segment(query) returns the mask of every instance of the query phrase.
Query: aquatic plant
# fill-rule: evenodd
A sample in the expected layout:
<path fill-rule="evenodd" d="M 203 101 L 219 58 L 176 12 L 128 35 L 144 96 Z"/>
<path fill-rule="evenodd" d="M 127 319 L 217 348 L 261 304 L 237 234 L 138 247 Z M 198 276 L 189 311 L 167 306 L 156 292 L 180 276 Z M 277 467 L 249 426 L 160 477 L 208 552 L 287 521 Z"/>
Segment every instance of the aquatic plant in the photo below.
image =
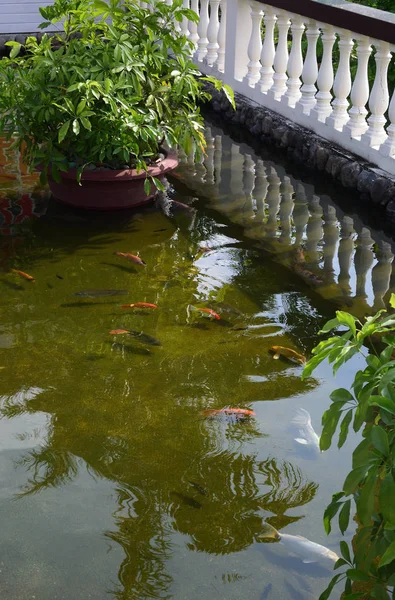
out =
<path fill-rule="evenodd" d="M 88 165 L 114 169 L 134 168 L 145 170 L 160 157 L 163 145 L 170 147 L 181 146 L 188 155 L 193 150 L 199 155 L 204 149 L 203 121 L 198 104 L 211 96 L 202 85 L 208 81 L 225 93 L 233 104 L 232 89 L 211 77 L 203 77 L 191 61 L 193 45 L 176 26 L 184 19 L 197 23 L 199 18 L 195 12 L 182 6 L 182 0 L 175 0 L 171 6 L 160 0 L 153 0 L 146 9 L 133 0 L 56 0 L 54 4 L 40 9 L 44 22 L 42 28 L 56 24 L 60 33 L 42 36 L 40 40 L 33 36 L 28 37 L 24 46 L 15 41 L 7 42 L 11 48 L 10 57 L 0 60 L 0 133 L 15 138 L 15 146 L 22 150 L 24 162 L 31 167 L 41 166 L 41 182 L 46 182 L 48 167 L 53 180 L 60 182 L 60 172 L 76 166 L 78 177 Z M 146 179 L 146 194 L 150 189 L 151 182 Z M 155 185 L 163 190 L 161 182 L 155 179 Z"/>
<path fill-rule="evenodd" d="M 307 378 L 324 359 L 332 364 L 334 373 L 357 353 L 362 355 L 366 363 L 365 368 L 357 372 L 350 390 L 342 388 L 334 390 L 330 396 L 332 404 L 322 417 L 323 430 L 320 440 L 320 450 L 328 450 L 339 423 L 338 448 L 342 447 L 346 440 L 351 424 L 355 432 L 362 430 L 363 439 L 353 452 L 352 469 L 345 479 L 342 490 L 334 494 L 324 514 L 324 526 L 327 533 L 331 531 L 331 520 L 338 514 L 339 528 L 343 535 L 348 527 L 351 512 L 355 510 L 355 520 L 358 526 L 356 534 L 350 547 L 345 540 L 340 542 L 341 557 L 334 566 L 335 570 L 342 569 L 332 579 L 325 591 L 320 595 L 320 600 L 326 600 L 337 583 L 344 583 L 344 600 L 375 598 L 381 600 L 395 599 L 395 467 L 395 316 L 381 309 L 375 316 L 368 317 L 362 322 L 347 312 L 337 311 L 335 318 L 326 323 L 321 332 L 326 334 L 341 327 L 341 332 L 321 342 L 313 351 L 313 355 L 304 369 L 303 378 Z M 395 293 L 390 298 L 390 306 L 395 309 Z M 366 352 L 366 346 L 370 347 L 370 352 Z"/>

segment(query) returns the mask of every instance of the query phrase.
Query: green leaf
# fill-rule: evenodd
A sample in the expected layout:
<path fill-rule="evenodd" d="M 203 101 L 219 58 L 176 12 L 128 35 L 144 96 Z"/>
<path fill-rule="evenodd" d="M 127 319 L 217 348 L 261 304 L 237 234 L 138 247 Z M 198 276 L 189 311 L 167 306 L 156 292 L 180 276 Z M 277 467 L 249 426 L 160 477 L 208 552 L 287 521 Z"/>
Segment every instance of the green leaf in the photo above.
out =
<path fill-rule="evenodd" d="M 373 589 L 371 593 L 371 596 L 377 600 L 390 600 L 390 597 L 387 591 L 385 586 L 382 584 L 376 584 Z"/>
<path fill-rule="evenodd" d="M 76 110 L 76 115 L 79 116 L 80 116 L 84 109 L 85 109 L 86 105 L 86 99 L 82 99 L 79 103 Z"/>
<path fill-rule="evenodd" d="M 395 402 L 388 398 L 383 396 L 374 395 L 369 398 L 369 405 L 372 406 L 378 406 L 394 415 L 395 415 Z"/>
<path fill-rule="evenodd" d="M 393 293 L 392 293 L 389 300 L 389 303 L 392 308 L 395 308 L 395 294 Z"/>
<path fill-rule="evenodd" d="M 147 177 L 144 182 L 144 191 L 146 195 L 149 195 L 151 191 L 151 182 L 149 178 Z"/>
<path fill-rule="evenodd" d="M 8 46 L 12 46 L 10 53 L 10 58 L 13 59 L 17 57 L 20 52 L 22 46 L 20 43 L 16 42 L 6 42 L 7 47 Z"/>
<path fill-rule="evenodd" d="M 351 503 L 351 499 L 348 499 L 344 504 L 339 514 L 339 526 L 340 530 L 343 535 L 347 529 L 349 524 L 350 513 Z"/>
<path fill-rule="evenodd" d="M 354 592 L 356 593 L 349 594 L 344 597 L 344 600 L 357 600 L 365 597 L 365 593 L 363 592 Z"/>
<path fill-rule="evenodd" d="M 82 124 L 85 128 L 86 129 L 90 131 L 92 130 L 91 124 L 88 118 L 84 117 L 80 117 L 80 120 Z"/>
<path fill-rule="evenodd" d="M 337 513 L 339 509 L 342 505 L 342 502 L 334 502 L 332 501 L 327 507 L 325 510 L 323 520 L 325 532 L 329 535 L 331 531 L 331 521 L 333 518 Z"/>
<path fill-rule="evenodd" d="M 348 410 L 340 426 L 340 432 L 338 442 L 338 448 L 341 448 L 344 444 L 347 438 L 350 423 L 352 419 L 353 413 L 352 409 L 351 409 L 349 410 Z"/>
<path fill-rule="evenodd" d="M 320 450 L 323 451 L 327 450 L 331 446 L 331 442 L 341 415 L 342 414 L 340 408 L 342 407 L 336 404 L 332 404 L 330 408 L 324 413 L 322 421 L 323 425 L 322 433 L 320 439 Z"/>
<path fill-rule="evenodd" d="M 391 523 L 395 524 L 395 482 L 393 476 L 391 472 L 389 472 L 382 481 L 380 486 L 379 493 L 379 499 L 380 511 L 383 515 L 385 520 Z"/>
<path fill-rule="evenodd" d="M 339 573 L 333 577 L 328 586 L 321 595 L 320 594 L 319 600 L 328 600 L 328 599 L 340 577 L 344 574 L 343 573 Z"/>
<path fill-rule="evenodd" d="M 336 316 L 338 323 L 346 326 L 352 331 L 353 335 L 356 335 L 356 318 L 351 315 L 350 313 L 342 311 L 336 311 Z"/>
<path fill-rule="evenodd" d="M 357 514 L 360 521 L 363 525 L 369 525 L 371 521 L 374 507 L 375 491 L 377 480 L 377 474 L 375 469 L 371 469 L 366 479 L 361 487 L 361 491 L 356 503 L 357 507 Z"/>
<path fill-rule="evenodd" d="M 385 456 L 388 456 L 389 452 L 389 443 L 388 436 L 385 430 L 381 427 L 377 425 L 373 425 L 370 432 L 370 438 L 374 446 L 379 452 Z"/>
<path fill-rule="evenodd" d="M 342 402 L 355 401 L 354 396 L 347 389 L 343 388 L 341 388 L 334 390 L 330 395 L 330 399 L 334 402 Z"/>
<path fill-rule="evenodd" d="M 343 490 L 347 496 L 353 493 L 368 471 L 370 467 L 369 465 L 363 465 L 363 466 L 353 469 L 347 476 L 343 485 Z"/>
<path fill-rule="evenodd" d="M 70 121 L 66 121 L 62 126 L 59 131 L 58 134 L 58 142 L 61 143 L 66 136 L 69 129 L 70 123 Z"/>
<path fill-rule="evenodd" d="M 332 330 L 338 327 L 339 323 L 337 317 L 328 321 L 319 332 L 320 333 L 327 333 Z"/>
<path fill-rule="evenodd" d="M 369 581 L 371 580 L 371 576 L 357 569 L 348 569 L 346 572 L 347 577 L 353 581 Z"/>
<path fill-rule="evenodd" d="M 343 566 L 348 565 L 347 560 L 346 562 L 343 558 L 339 558 L 336 562 L 333 568 L 335 570 Z"/>
<path fill-rule="evenodd" d="M 340 540 L 340 547 L 341 553 L 344 559 L 349 563 L 351 563 L 351 559 L 349 550 L 347 542 L 346 543 L 343 539 L 341 542 Z"/>

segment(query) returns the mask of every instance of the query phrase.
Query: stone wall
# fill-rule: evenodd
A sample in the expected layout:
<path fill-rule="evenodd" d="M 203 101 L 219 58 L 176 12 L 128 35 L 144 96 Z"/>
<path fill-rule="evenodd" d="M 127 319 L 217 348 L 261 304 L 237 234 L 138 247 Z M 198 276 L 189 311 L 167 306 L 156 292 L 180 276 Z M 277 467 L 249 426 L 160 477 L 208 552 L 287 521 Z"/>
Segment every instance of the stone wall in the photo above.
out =
<path fill-rule="evenodd" d="M 240 95 L 236 94 L 236 111 L 233 110 L 223 93 L 210 88 L 212 99 L 209 105 L 212 110 L 222 121 L 236 125 L 250 134 L 265 147 L 269 145 L 274 146 L 282 151 L 287 158 L 309 170 L 317 172 L 324 172 L 336 181 L 340 182 L 344 188 L 357 191 L 364 202 L 369 202 L 376 210 L 395 223 L 395 178 L 359 157 L 348 153 L 342 148 L 318 136 L 313 132 L 290 121 L 270 110 L 256 104 Z"/>

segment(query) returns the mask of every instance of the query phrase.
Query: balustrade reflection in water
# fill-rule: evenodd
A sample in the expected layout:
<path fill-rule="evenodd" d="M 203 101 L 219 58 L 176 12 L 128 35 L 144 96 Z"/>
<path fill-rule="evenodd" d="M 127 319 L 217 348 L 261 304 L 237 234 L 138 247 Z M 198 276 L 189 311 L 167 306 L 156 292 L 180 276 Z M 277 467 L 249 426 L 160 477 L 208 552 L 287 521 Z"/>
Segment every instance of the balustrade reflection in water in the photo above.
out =
<path fill-rule="evenodd" d="M 242 227 L 244 234 L 273 255 L 275 259 L 295 273 L 324 297 L 335 302 L 339 308 L 346 308 L 361 316 L 384 307 L 394 289 L 394 241 L 382 232 L 368 227 L 356 213 L 348 214 L 329 196 L 316 193 L 313 186 L 287 174 L 282 166 L 256 156 L 247 145 L 234 142 L 230 137 L 222 135 L 214 125 L 205 129 L 209 149 L 203 165 L 206 169 L 192 170 L 184 166 L 190 163 L 192 157 L 181 157 L 180 176 L 195 192 L 209 198 L 211 206 Z"/>

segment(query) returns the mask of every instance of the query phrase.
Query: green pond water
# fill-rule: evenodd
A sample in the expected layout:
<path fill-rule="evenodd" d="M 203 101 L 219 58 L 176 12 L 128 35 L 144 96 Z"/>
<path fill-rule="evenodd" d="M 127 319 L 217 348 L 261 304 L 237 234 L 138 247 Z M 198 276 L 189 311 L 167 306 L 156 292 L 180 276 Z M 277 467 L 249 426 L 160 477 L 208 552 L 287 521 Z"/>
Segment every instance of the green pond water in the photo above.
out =
<path fill-rule="evenodd" d="M 340 535 L 336 530 L 327 538 L 322 527 L 322 512 L 348 472 L 357 438 L 352 436 L 340 451 L 335 447 L 322 454 L 309 452 L 296 442 L 289 425 L 299 406 L 310 412 L 314 429 L 320 434 L 320 419 L 334 385 L 347 387 L 360 363 L 357 357 L 335 382 L 325 365 L 312 378 L 301 383 L 301 366 L 282 360 L 274 360 L 269 348 L 274 345 L 288 346 L 308 356 L 319 339 L 318 331 L 339 303 L 339 295 L 352 306 L 377 307 L 389 292 L 392 274 L 383 268 L 383 248 L 370 229 L 355 226 L 347 276 L 339 249 L 345 248 L 344 224 L 329 209 L 320 214 L 321 224 L 338 232 L 337 249 L 328 268 L 329 242 L 321 243 L 324 234 L 312 238 L 320 197 L 304 200 L 309 214 L 299 240 L 297 214 L 303 214 L 301 198 L 283 187 L 292 183 L 281 166 L 277 168 L 279 199 L 275 213 L 266 187 L 268 207 L 260 240 L 248 219 L 240 219 L 240 194 L 249 195 L 255 217 L 260 208 L 256 180 L 250 185 L 248 177 L 260 175 L 241 159 L 239 172 L 223 150 L 227 144 L 234 156 L 233 141 L 216 131 L 222 149 L 209 145 L 206 163 L 185 159 L 171 182 L 170 197 L 191 207 L 173 206 L 168 216 L 156 207 L 112 214 L 86 214 L 49 202 L 14 156 L 2 159 L 0 265 L 0 593 L 2 600 L 126 599 L 316 599 L 331 578 L 331 570 L 320 564 L 306 564 L 282 544 L 259 542 L 266 520 L 281 532 L 302 535 L 337 552 Z M 201 411 L 229 406 L 253 410 L 257 415 L 247 420 L 205 418 Z M 139 254 L 147 264 L 144 268 L 112 254 L 117 251 Z M 303 267 L 289 259 L 295 240 L 305 254 Z M 121 309 L 122 303 L 154 302 L 158 309 Z M 210 308 L 220 314 L 220 320 L 210 319 L 187 305 Z M 381 276 L 367 285 L 366 273 L 379 265 Z M 103 295 L 85 290 L 125 290 L 123 296 Z M 113 329 L 125 329 L 145 335 L 110 335 Z M 33 284 L 10 270 L 19 269 L 35 277 Z M 247 147 L 247 157 L 256 165 L 254 152 Z M 283 200 L 293 206 L 286 217 Z M 361 276 L 367 289 L 361 294 Z M 212 249 L 201 253 L 201 245 Z"/>

